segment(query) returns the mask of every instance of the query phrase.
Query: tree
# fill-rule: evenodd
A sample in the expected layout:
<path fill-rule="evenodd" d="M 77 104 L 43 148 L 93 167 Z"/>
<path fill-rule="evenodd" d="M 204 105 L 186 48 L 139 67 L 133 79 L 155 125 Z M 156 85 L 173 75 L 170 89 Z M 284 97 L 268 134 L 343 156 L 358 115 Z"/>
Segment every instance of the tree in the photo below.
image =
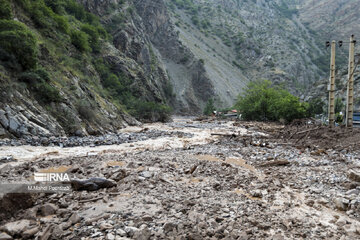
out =
<path fill-rule="evenodd" d="M 211 115 L 216 109 L 214 105 L 214 101 L 212 98 L 208 100 L 203 112 L 204 115 Z"/>
<path fill-rule="evenodd" d="M 344 103 L 343 103 L 341 98 L 336 98 L 335 101 L 335 113 L 337 113 L 341 112 L 344 108 L 345 107 Z"/>
<path fill-rule="evenodd" d="M 308 102 L 309 106 L 307 110 L 308 114 L 308 116 L 312 116 L 312 117 L 316 115 L 317 114 L 322 114 L 324 112 L 323 108 L 325 104 L 321 99 L 322 98 L 313 98 Z"/>
<path fill-rule="evenodd" d="M 298 98 L 294 96 L 287 91 L 278 87 L 273 87 L 271 82 L 267 80 L 259 80 L 254 82 L 250 82 L 242 95 L 239 96 L 235 106 L 241 113 L 243 118 L 247 120 L 276 121 L 283 119 L 289 122 L 295 119 L 305 117 L 306 115 L 307 104 L 301 103 Z"/>

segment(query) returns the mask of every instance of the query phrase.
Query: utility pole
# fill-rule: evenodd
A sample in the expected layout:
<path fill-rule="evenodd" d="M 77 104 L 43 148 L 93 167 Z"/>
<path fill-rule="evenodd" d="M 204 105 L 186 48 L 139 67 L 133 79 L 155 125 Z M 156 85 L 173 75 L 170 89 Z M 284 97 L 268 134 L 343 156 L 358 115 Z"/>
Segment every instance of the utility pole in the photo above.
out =
<path fill-rule="evenodd" d="M 354 79 L 353 75 L 354 71 L 354 55 L 355 41 L 354 36 L 353 34 L 350 38 L 349 57 L 348 77 L 347 94 L 346 116 L 346 126 L 350 128 L 354 127 L 353 126 L 353 112 L 354 92 L 354 86 L 353 88 L 354 83 Z"/>
<path fill-rule="evenodd" d="M 328 110 L 329 118 L 329 125 L 330 127 L 334 127 L 335 123 L 335 54 L 336 42 L 334 41 L 332 41 L 331 46 L 331 52 L 330 71 L 330 80 L 329 99 L 329 112 Z"/>

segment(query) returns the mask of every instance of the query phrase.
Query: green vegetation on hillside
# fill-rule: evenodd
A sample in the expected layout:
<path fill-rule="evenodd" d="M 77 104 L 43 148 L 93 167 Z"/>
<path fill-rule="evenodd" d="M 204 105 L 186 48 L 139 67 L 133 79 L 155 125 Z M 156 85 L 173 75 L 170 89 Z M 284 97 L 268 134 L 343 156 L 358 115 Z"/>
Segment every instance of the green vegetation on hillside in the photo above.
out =
<path fill-rule="evenodd" d="M 72 93 L 77 89 L 73 84 L 70 88 L 68 77 L 74 77 L 97 94 L 113 103 L 118 108 L 119 112 L 126 111 L 135 115 L 140 120 L 165 120 L 170 112 L 170 108 L 164 104 L 148 101 L 139 96 L 133 86 L 133 80 L 123 73 L 113 72 L 110 64 L 103 60 L 102 54 L 104 43 L 111 40 L 110 35 L 97 16 L 85 10 L 83 6 L 75 0 L 0 0 L 0 65 L 10 72 L 19 80 L 19 84 L 25 84 L 26 87 L 39 102 L 45 105 L 60 103 L 65 100 L 60 93 L 60 89 L 69 100 L 79 103 L 77 109 L 80 115 L 85 118 L 90 115 L 84 113 L 85 104 Z M 111 30 L 119 26 L 112 23 L 107 29 Z M 67 124 L 65 119 L 62 124 Z M 101 81 L 97 80 L 99 75 Z M 68 124 L 74 122 L 69 120 Z M 93 75 L 95 70 L 97 74 Z"/>
<path fill-rule="evenodd" d="M 27 26 L 19 22 L 11 20 L 0 20 L 0 49 L 4 52 L 0 59 L 1 61 L 8 62 L 13 62 L 16 58 L 16 62 L 20 64 L 24 69 L 28 69 L 36 67 L 37 61 L 37 54 L 38 50 L 37 45 L 37 41 L 36 37 L 30 30 Z M 10 63 L 12 64 L 6 64 L 12 66 L 17 63 Z"/>

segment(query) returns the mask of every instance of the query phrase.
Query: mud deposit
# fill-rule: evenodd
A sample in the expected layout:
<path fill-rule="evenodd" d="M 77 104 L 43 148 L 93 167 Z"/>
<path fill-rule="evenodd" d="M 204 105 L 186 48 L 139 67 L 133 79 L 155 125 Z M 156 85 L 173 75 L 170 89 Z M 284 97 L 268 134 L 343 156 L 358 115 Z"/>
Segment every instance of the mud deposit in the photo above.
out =
<path fill-rule="evenodd" d="M 196 121 L 188 119 L 175 119 L 173 123 L 145 125 L 141 128 L 123 129 L 123 134 L 144 133 L 144 139 L 115 145 L 62 148 L 58 146 L 0 146 L 0 178 L 2 183 L 9 182 L 30 181 L 35 172 L 65 172 L 75 179 L 103 178 L 115 182 L 117 186 L 93 191 L 73 191 L 69 193 L 45 194 L 22 194 L 2 195 L 0 204 L 1 210 L 0 239 L 94 239 L 360 239 L 360 176 L 358 172 L 360 165 L 358 143 L 353 141 L 342 144 L 348 133 L 337 129 L 327 132 L 321 127 L 323 133 L 316 138 L 313 131 L 300 132 L 317 127 L 313 125 L 299 128 L 273 124 L 217 121 Z M 168 133 L 146 136 L 146 132 L 154 133 L 162 131 Z M 335 133 L 339 135 L 335 145 L 331 140 Z M 357 132 L 353 131 L 351 137 L 358 138 Z M 323 138 L 326 133 L 329 139 Z"/>

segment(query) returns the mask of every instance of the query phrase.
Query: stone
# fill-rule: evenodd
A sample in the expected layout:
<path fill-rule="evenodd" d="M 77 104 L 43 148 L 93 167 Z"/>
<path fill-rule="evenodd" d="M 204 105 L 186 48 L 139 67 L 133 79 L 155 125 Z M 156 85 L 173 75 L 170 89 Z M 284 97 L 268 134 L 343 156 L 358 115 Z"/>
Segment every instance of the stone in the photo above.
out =
<path fill-rule="evenodd" d="M 69 220 L 68 222 L 64 222 L 59 225 L 60 229 L 64 230 L 62 231 L 69 229 L 72 225 L 72 224 Z"/>
<path fill-rule="evenodd" d="M 32 237 L 39 232 L 39 228 L 38 227 L 34 227 L 34 228 L 29 229 L 25 231 L 22 233 L 22 237 L 25 239 L 28 239 Z"/>
<path fill-rule="evenodd" d="M 0 126 L 0 137 L 6 135 L 5 129 Z"/>
<path fill-rule="evenodd" d="M 48 203 L 40 207 L 40 211 L 42 216 L 47 216 L 55 214 L 57 212 L 58 208 L 57 206 L 51 203 Z"/>
<path fill-rule="evenodd" d="M 343 198 L 337 198 L 333 200 L 335 201 L 334 202 L 336 209 L 343 211 L 346 211 L 348 206 L 349 201 Z"/>
<path fill-rule="evenodd" d="M 145 178 L 151 178 L 153 175 L 153 173 L 149 171 L 144 171 L 140 173 L 141 176 Z"/>
<path fill-rule="evenodd" d="M 117 229 L 116 232 L 116 234 L 122 237 L 126 236 L 128 234 L 122 229 Z"/>
<path fill-rule="evenodd" d="M 114 226 L 108 223 L 104 222 L 99 225 L 100 230 L 105 230 L 110 229 L 114 228 L 112 227 Z"/>
<path fill-rule="evenodd" d="M 76 180 L 78 179 L 71 180 L 71 183 L 73 190 L 77 191 L 81 191 L 85 190 L 90 191 L 95 191 L 104 188 L 110 188 L 116 186 L 116 182 L 114 180 L 102 178 L 89 178 L 91 179 L 83 180 Z"/>
<path fill-rule="evenodd" d="M 135 233 L 139 231 L 139 229 L 134 227 L 132 227 L 126 226 L 128 227 L 124 227 L 126 228 L 124 229 L 127 234 L 129 237 L 132 237 L 136 234 Z"/>
<path fill-rule="evenodd" d="M 32 220 L 36 220 L 37 216 L 37 212 L 39 208 L 37 207 L 32 207 L 34 208 L 30 208 L 25 211 L 24 218 L 27 219 Z"/>
<path fill-rule="evenodd" d="M 9 126 L 9 121 L 5 114 L 7 114 L 4 112 L 6 111 L 0 110 L 0 123 L 6 130 Z"/>
<path fill-rule="evenodd" d="M 135 233 L 133 237 L 134 239 L 139 240 L 149 240 L 151 237 L 151 231 L 146 227 L 145 227 L 140 230 L 136 232 Z"/>
<path fill-rule="evenodd" d="M 20 127 L 20 123 L 17 120 L 17 119 L 11 116 L 9 118 L 9 130 L 14 133 L 18 133 L 17 132 Z"/>
<path fill-rule="evenodd" d="M 172 223 L 167 222 L 169 223 L 165 223 L 163 227 L 163 228 L 165 232 L 165 233 L 171 231 L 176 228 L 176 225 Z"/>
<path fill-rule="evenodd" d="M 356 182 L 360 182 L 360 173 L 356 172 L 352 170 L 350 170 L 348 176 L 349 179 L 354 181 Z"/>
<path fill-rule="evenodd" d="M 69 222 L 71 222 L 71 224 L 75 224 L 81 221 L 81 217 L 76 213 L 73 213 L 69 219 Z"/>
<path fill-rule="evenodd" d="M 106 239 L 109 240 L 114 240 L 115 238 L 115 236 L 111 233 L 109 233 L 106 235 Z"/>
<path fill-rule="evenodd" d="M 359 195 L 360 191 L 360 190 L 356 189 L 353 189 L 348 191 L 347 190 L 346 195 Z"/>
<path fill-rule="evenodd" d="M 141 219 L 144 221 L 148 222 L 153 221 L 153 218 L 151 216 L 147 215 L 146 215 Z"/>
<path fill-rule="evenodd" d="M 23 231 L 27 230 L 30 226 L 31 222 L 30 220 L 21 220 L 17 221 L 8 223 L 3 226 L 3 230 L 9 234 L 13 236 L 18 235 L 20 235 Z"/>
<path fill-rule="evenodd" d="M 261 190 L 258 189 L 256 190 L 251 191 L 251 196 L 254 197 L 258 198 L 262 198 L 263 194 L 262 194 Z"/>
<path fill-rule="evenodd" d="M 12 240 L 13 238 L 6 233 L 2 232 L 4 233 L 0 233 L 0 240 Z"/>
<path fill-rule="evenodd" d="M 0 219 L 5 219 L 10 217 L 14 215 L 20 210 L 29 208 L 33 206 L 35 202 L 35 196 L 29 193 L 9 193 L 7 194 L 6 194 L 2 197 L 0 197 L 0 210 L 1 208 L 0 215 Z"/>
<path fill-rule="evenodd" d="M 118 170 L 120 171 L 116 171 L 115 174 L 114 172 L 110 178 L 118 182 L 119 181 L 123 179 L 128 176 L 128 173 L 123 169 Z"/>
<path fill-rule="evenodd" d="M 346 217 L 343 216 L 339 217 L 339 219 L 334 223 L 338 226 L 341 227 L 347 224 L 347 222 Z"/>

